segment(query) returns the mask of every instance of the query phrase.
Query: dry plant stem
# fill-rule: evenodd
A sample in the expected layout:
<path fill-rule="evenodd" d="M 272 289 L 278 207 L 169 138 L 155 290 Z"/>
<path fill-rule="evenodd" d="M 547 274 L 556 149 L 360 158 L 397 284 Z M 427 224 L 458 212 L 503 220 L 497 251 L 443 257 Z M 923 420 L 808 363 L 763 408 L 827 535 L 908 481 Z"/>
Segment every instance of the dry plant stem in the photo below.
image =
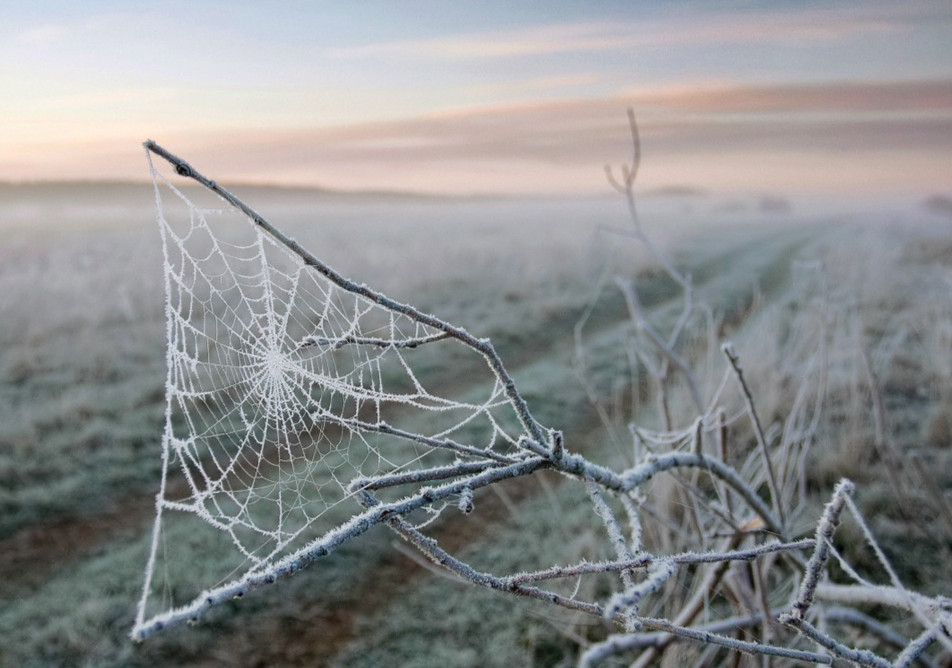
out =
<path fill-rule="evenodd" d="M 796 629 L 804 636 L 821 646 L 829 650 L 838 657 L 869 668 L 891 668 L 894 666 L 889 661 L 868 650 L 856 650 L 841 643 L 821 632 L 804 619 L 797 618 L 788 613 L 780 616 L 782 622 Z"/>
<path fill-rule="evenodd" d="M 669 405 L 667 387 L 669 363 L 665 357 L 660 365 L 656 365 L 653 359 L 637 346 L 634 340 L 628 345 L 628 356 L 631 361 L 639 360 L 657 385 L 656 397 L 658 402 L 659 409 L 663 417 L 664 430 L 670 432 L 674 429 Z"/>
<path fill-rule="evenodd" d="M 874 552 L 878 560 L 886 571 L 893 585 L 897 590 L 908 594 L 902 584 L 891 564 L 881 549 L 859 510 L 856 506 L 851 493 L 845 495 L 844 501 L 856 521 L 859 525 L 863 533 L 867 543 Z M 911 605 L 913 599 L 907 595 L 907 599 Z"/>
<path fill-rule="evenodd" d="M 638 215 L 634 193 L 634 186 L 641 158 L 640 135 L 633 110 L 629 107 L 628 116 L 633 151 L 631 165 L 621 165 L 622 181 L 616 180 L 610 167 L 606 166 L 605 171 L 610 184 L 625 196 L 634 230 L 633 234 L 662 266 L 667 274 L 682 288 L 684 295 L 684 305 L 678 320 L 667 340 L 655 329 L 644 315 L 633 284 L 620 279 L 616 280 L 628 304 L 630 315 L 635 325 L 647 333 L 648 337 L 661 353 L 661 362 L 656 367 L 640 350 L 637 354 L 658 384 L 658 399 L 666 430 L 670 431 L 673 427 L 668 398 L 669 366 L 674 365 L 684 374 L 693 401 L 699 415 L 705 415 L 705 409 L 694 373 L 675 351 L 676 344 L 693 311 L 693 301 L 690 277 L 680 274 L 666 256 L 653 243 L 650 237 L 643 232 Z"/>
<path fill-rule="evenodd" d="M 629 650 L 641 650 L 656 646 L 668 638 L 669 634 L 661 632 L 653 632 L 649 633 L 614 634 L 598 645 L 599 650 L 592 654 L 600 654 L 599 658 L 605 658 L 611 654 Z M 759 613 L 745 616 L 732 617 L 700 626 L 690 627 L 694 631 L 721 634 L 750 628 L 763 622 L 763 615 Z M 771 617 L 781 614 L 782 610 L 778 609 L 770 612 Z M 602 645 L 608 645 L 609 647 L 601 649 Z"/>
<path fill-rule="evenodd" d="M 700 544 L 705 545 L 707 538 L 701 517 L 702 512 L 698 505 L 708 507 L 708 499 L 706 494 L 698 489 L 697 485 L 701 472 L 696 469 L 691 472 L 689 479 L 683 480 L 677 489 L 680 496 L 684 499 L 683 503 L 686 515 L 695 530 Z M 692 453 L 703 454 L 703 439 L 704 417 L 700 416 L 695 420 L 692 448 Z"/>
<path fill-rule="evenodd" d="M 770 607 L 768 596 L 768 591 L 764 576 L 765 571 L 769 572 L 772 564 L 765 564 L 759 562 L 749 564 L 749 569 L 752 581 L 754 585 L 754 592 L 758 604 L 762 612 L 768 611 Z M 772 623 L 779 626 L 773 618 L 766 616 L 762 629 L 762 637 L 766 640 L 770 638 L 773 634 L 772 629 Z"/>
<path fill-rule="evenodd" d="M 505 579 L 496 577 L 491 574 L 477 571 L 464 562 L 452 556 L 440 547 L 437 541 L 424 535 L 399 515 L 393 515 L 384 520 L 392 529 L 407 540 L 436 565 L 446 569 L 475 585 L 541 600 L 575 611 L 601 616 L 605 613 L 600 605 L 580 601 L 533 587 L 508 583 Z M 376 507 L 377 500 L 367 492 L 361 492 L 358 497 L 362 504 L 370 508 Z"/>
<path fill-rule="evenodd" d="M 509 494 L 502 487 L 494 485 L 489 488 L 492 492 L 501 502 L 511 518 L 515 519 L 519 517 L 518 511 L 518 507 Z"/>
<path fill-rule="evenodd" d="M 479 473 L 488 469 L 499 466 L 498 462 L 484 460 L 473 462 L 461 462 L 454 465 L 413 471 L 371 478 L 354 478 L 348 486 L 348 490 L 351 494 L 361 489 L 376 490 L 389 487 L 430 482 Z"/>
<path fill-rule="evenodd" d="M 726 466 L 728 463 L 728 429 L 725 410 L 721 409 L 717 412 L 717 435 L 718 453 L 721 460 Z M 721 492 L 728 516 L 732 521 L 734 516 L 733 507 L 730 488 L 725 483 L 721 482 L 720 486 Z"/>
<path fill-rule="evenodd" d="M 672 475 L 679 484 L 676 489 L 684 515 L 683 522 L 693 529 L 696 539 L 701 545 L 705 544 L 708 538 L 701 519 L 701 506 L 707 507 L 707 496 L 696 485 L 701 472 L 695 468 L 691 473 L 690 477 L 678 474 Z M 715 515 L 720 517 L 718 511 L 708 508 Z"/>
<path fill-rule="evenodd" d="M 586 562 L 572 566 L 557 566 L 544 570 L 508 576 L 504 579 L 514 584 L 520 585 L 531 582 L 574 577 L 596 573 L 615 572 L 627 569 L 642 569 L 660 559 L 648 554 L 638 556 L 628 561 Z M 810 549 L 815 544 L 812 538 L 786 543 L 772 542 L 751 548 L 721 552 L 686 552 L 661 558 L 677 565 L 714 564 L 726 561 L 750 561 L 769 554 Z"/>
<path fill-rule="evenodd" d="M 731 562 L 725 560 L 711 565 L 689 601 L 684 606 L 673 622 L 676 626 L 687 627 L 702 610 L 725 574 Z M 644 652 L 633 665 L 634 668 L 646 668 L 677 638 L 673 635 L 669 635 Z M 745 534 L 736 533 L 721 544 L 717 551 L 722 553 L 732 551 L 744 540 Z"/>
<path fill-rule="evenodd" d="M 936 668 L 936 664 L 928 657 L 922 656 L 918 649 L 920 645 L 928 646 L 927 637 L 932 641 L 938 629 L 929 629 L 911 646 L 908 640 L 875 620 L 852 609 L 846 608 L 832 608 L 825 611 L 826 621 L 856 626 L 876 636 L 885 642 L 899 649 L 909 648 L 909 655 L 919 652 L 913 659 L 926 668 Z M 660 647 L 661 642 L 667 645 L 671 636 L 666 632 L 614 635 L 590 649 L 585 655 L 582 665 L 594 665 L 599 661 L 620 652 Z M 690 628 L 693 632 L 720 634 L 753 627 L 775 618 L 781 614 L 783 610 L 775 609 L 765 615 L 761 613 L 725 619 L 702 626 Z M 830 663 L 830 657 L 821 654 L 814 657 L 801 659 L 815 663 Z M 912 665 L 912 661 L 900 663 L 901 654 L 894 665 Z"/>
<path fill-rule="evenodd" d="M 633 155 L 631 165 L 621 165 L 622 182 L 616 181 L 610 166 L 606 165 L 605 170 L 607 178 L 612 187 L 625 196 L 634 230 L 634 234 L 646 247 L 652 255 L 660 262 L 667 273 L 684 288 L 687 284 L 685 278 L 674 268 L 665 255 L 656 248 L 648 235 L 643 232 L 637 210 L 634 194 L 634 185 L 640 164 L 641 156 L 640 136 L 633 108 L 628 108 L 627 111 L 630 131 L 632 138 Z"/>
<path fill-rule="evenodd" d="M 519 576 L 501 577 L 477 571 L 462 561 L 450 555 L 434 540 L 425 536 L 400 516 L 392 515 L 385 520 L 391 528 L 410 542 L 434 563 L 447 569 L 475 585 L 541 600 L 573 610 L 601 616 L 607 611 L 597 604 L 583 602 L 530 586 L 525 583 L 552 577 L 563 577 L 614 570 L 625 570 L 634 566 L 634 562 L 607 564 L 586 564 L 579 567 L 561 569 L 558 573 L 551 571 L 547 574 L 524 574 Z M 734 650 L 754 654 L 769 654 L 816 663 L 829 663 L 829 657 L 820 654 L 739 641 L 709 632 L 686 628 L 676 623 L 650 618 L 639 618 L 640 625 L 644 628 L 661 631 L 679 637 L 727 647 Z M 753 558 L 766 552 L 763 547 L 745 552 L 706 555 L 712 562 L 736 557 Z M 366 507 L 373 508 L 379 502 L 365 490 L 357 496 Z M 650 561 L 638 560 L 642 566 L 648 563 L 675 563 L 673 558 L 659 559 L 649 557 Z M 705 558 L 698 555 L 682 555 L 683 560 Z M 788 546 L 770 545 L 771 549 L 789 548 Z M 805 547 L 802 542 L 796 547 Z M 621 609 L 616 614 L 624 614 Z"/>
<path fill-rule="evenodd" d="M 630 549 L 636 553 L 642 551 L 642 529 L 639 510 L 635 502 L 630 495 L 626 494 L 620 496 L 621 501 L 629 520 L 630 542 Z"/>
<path fill-rule="evenodd" d="M 667 342 L 669 347 L 673 347 L 687 324 L 691 314 L 694 309 L 693 294 L 691 276 L 687 274 L 683 288 L 684 296 L 683 295 L 684 303 L 681 313 L 677 321 L 670 334 Z"/>
<path fill-rule="evenodd" d="M 548 460 L 551 466 L 560 472 L 593 482 L 620 493 L 631 492 L 659 473 L 677 468 L 700 468 L 719 478 L 732 487 L 748 504 L 753 511 L 764 521 L 766 528 L 783 538 L 786 534 L 782 525 L 756 493 L 736 471 L 719 460 L 703 454 L 674 452 L 648 458 L 645 462 L 620 474 L 591 462 L 579 455 L 565 451 L 556 452 L 533 441 L 527 439 L 519 442 L 522 447 Z"/>
<path fill-rule="evenodd" d="M 824 609 L 824 617 L 827 623 L 846 624 L 856 627 L 878 638 L 885 643 L 901 650 L 909 646 L 909 640 L 885 625 L 870 617 L 851 608 L 835 607 Z M 916 660 L 927 668 L 936 668 L 934 662 L 928 657 L 919 655 Z"/>
<path fill-rule="evenodd" d="M 738 568 L 732 568 L 724 579 L 726 589 L 725 596 L 729 593 L 732 606 L 752 616 L 759 614 L 751 582 L 751 563 L 740 564 Z"/>
<path fill-rule="evenodd" d="M 586 353 L 583 343 L 583 331 L 596 307 L 599 297 L 603 292 L 610 273 L 610 267 L 607 268 L 602 272 L 581 316 L 575 324 L 573 330 L 573 336 L 575 352 L 573 360 L 575 369 L 575 374 L 582 386 L 588 400 L 597 413 L 602 424 L 611 436 L 611 440 L 616 443 L 622 442 L 617 434 L 615 422 L 604 404 L 586 371 Z"/>
<path fill-rule="evenodd" d="M 874 444 L 880 454 L 889 464 L 885 467 L 893 493 L 899 499 L 904 495 L 904 487 L 900 474 L 903 470 L 904 461 L 901 455 L 886 437 L 887 427 L 885 419 L 886 411 L 879 379 L 876 373 L 868 352 L 865 347 L 859 346 L 860 354 L 873 399 L 872 403 L 874 423 Z"/>
<path fill-rule="evenodd" d="M 927 629 L 917 638 L 906 646 L 896 659 L 895 664 L 896 668 L 906 668 L 922 658 L 922 656 L 928 648 L 939 636 L 942 632 L 939 624 Z"/>
<path fill-rule="evenodd" d="M 710 645 L 705 647 L 693 664 L 691 668 L 706 668 L 712 665 L 713 656 L 721 649 L 715 645 Z"/>
<path fill-rule="evenodd" d="M 739 358 L 730 344 L 726 342 L 722 349 L 729 361 L 741 386 L 749 416 L 753 425 L 761 452 L 767 471 L 773 506 L 779 517 L 781 524 L 785 526 L 783 503 L 763 429 L 753 401 L 753 397 L 745 380 Z"/>
<path fill-rule="evenodd" d="M 657 557 L 649 554 L 639 555 L 628 561 L 583 562 L 574 566 L 554 566 L 545 570 L 509 576 L 505 579 L 515 584 L 521 584 L 574 577 L 596 573 L 605 573 L 619 571 L 631 568 L 645 568 L 659 559 L 663 559 L 679 566 L 694 564 L 714 564 L 724 561 L 750 561 L 768 554 L 811 549 L 815 544 L 812 538 L 785 543 L 773 542 L 742 550 L 732 550 L 724 552 L 683 552 L 667 557 Z"/>
<path fill-rule="evenodd" d="M 873 417 L 875 439 L 874 443 L 877 448 L 883 448 L 885 444 L 885 435 L 886 431 L 885 422 L 885 417 L 886 411 L 880 387 L 879 379 L 874 369 L 868 353 L 865 347 L 860 346 L 860 354 L 873 399 L 872 405 L 873 409 Z"/>
<path fill-rule="evenodd" d="M 643 330 L 662 355 L 673 364 L 684 374 L 691 396 L 699 415 L 704 415 L 706 411 L 696 380 L 689 366 L 677 353 L 646 318 L 635 290 L 629 281 L 616 279 L 617 284 L 621 290 L 628 306 L 630 314 L 637 326 Z"/>
<path fill-rule="evenodd" d="M 511 578 L 501 578 L 474 570 L 468 565 L 445 552 L 436 541 L 423 535 L 400 516 L 394 515 L 385 520 L 389 526 L 410 542 L 436 564 L 453 572 L 476 585 L 538 599 L 573 610 L 601 616 L 605 611 L 601 606 L 576 600 L 523 584 Z M 826 655 L 737 640 L 706 631 L 686 628 L 662 619 L 639 618 L 639 622 L 643 628 L 666 632 L 687 639 L 726 647 L 733 650 L 756 655 L 771 655 L 823 664 L 831 661 Z M 373 507 L 376 500 L 368 492 L 361 492 L 359 497 L 366 506 Z M 592 665 L 582 656 L 581 665 Z"/>
<path fill-rule="evenodd" d="M 876 668 L 884 668 L 893 665 L 871 651 L 853 649 L 839 642 L 815 628 L 806 618 L 817 592 L 819 579 L 830 556 L 830 543 L 838 525 L 844 507 L 848 505 L 852 508 L 851 497 L 854 491 L 852 483 L 843 479 L 836 487 L 833 497 L 826 507 L 817 528 L 814 552 L 807 566 L 804 578 L 797 598 L 792 605 L 790 611 L 780 616 L 781 622 L 797 630 L 806 637 L 829 650 L 839 657 L 861 665 Z M 915 610 L 920 616 L 922 611 Z"/>
<path fill-rule="evenodd" d="M 664 427 L 666 431 L 672 431 L 674 426 L 670 408 L 669 398 L 667 390 L 668 386 L 667 363 L 665 359 L 662 371 L 656 378 L 658 385 L 658 398 L 664 420 Z"/>
<path fill-rule="evenodd" d="M 853 500 L 851 495 L 847 495 L 845 501 L 851 513 L 861 529 L 868 544 L 875 554 L 877 559 L 888 574 L 895 589 L 900 592 L 903 597 L 909 604 L 909 608 L 925 629 L 933 628 L 939 609 L 929 608 L 916 605 L 913 593 L 907 590 L 902 584 L 897 574 L 873 535 L 869 527 Z M 952 651 L 952 637 L 943 633 L 935 637 L 947 650 Z M 952 617 L 949 618 L 952 623 Z"/>
<path fill-rule="evenodd" d="M 656 592 L 663 587 L 676 571 L 676 565 L 668 559 L 659 558 L 652 561 L 645 571 L 642 581 L 612 596 L 605 608 L 605 619 L 612 619 L 619 618 L 624 619 L 627 630 L 634 630 L 638 627 L 637 616 L 641 601 L 646 597 Z"/>
<path fill-rule="evenodd" d="M 717 645 L 738 652 L 754 656 L 774 656 L 817 664 L 832 664 L 833 658 L 826 654 L 791 649 L 753 642 L 743 641 L 701 629 L 680 627 L 667 620 L 652 618 L 638 618 L 643 628 L 674 634 L 682 638 L 705 644 Z M 584 653 L 580 659 L 579 667 L 593 668 L 597 662 L 621 650 L 628 649 L 623 645 L 625 636 L 615 636 L 617 642 L 611 641 L 594 646 Z"/>
<path fill-rule="evenodd" d="M 631 561 L 633 557 L 622 531 L 612 510 L 605 500 L 598 488 L 594 483 L 587 481 L 586 487 L 593 504 L 594 510 L 605 525 L 610 540 L 619 559 L 623 561 Z M 625 589 L 632 589 L 635 585 L 632 570 L 621 570 L 621 578 Z"/>
<path fill-rule="evenodd" d="M 639 486 L 658 473 L 675 468 L 698 468 L 706 471 L 728 484 L 743 498 L 754 512 L 764 521 L 766 528 L 781 538 L 785 538 L 786 534 L 782 524 L 756 493 L 736 471 L 719 460 L 702 454 L 679 452 L 672 452 L 649 459 L 642 464 L 622 473 L 623 487 L 617 491 L 629 491 Z"/>
<path fill-rule="evenodd" d="M 854 487 L 850 481 L 844 479 L 838 483 L 831 500 L 826 506 L 816 530 L 814 551 L 807 565 L 806 571 L 797 597 L 793 604 L 787 617 L 791 619 L 804 619 L 813 601 L 818 583 L 830 555 L 830 543 L 840 521 L 840 516 L 845 505 L 847 496 L 853 493 Z"/>
<path fill-rule="evenodd" d="M 346 428 L 351 428 L 355 427 L 368 432 L 373 432 L 401 438 L 426 445 L 433 448 L 450 450 L 468 456 L 483 457 L 494 460 L 498 464 L 509 464 L 519 461 L 515 458 L 503 455 L 491 450 L 478 448 L 458 443 L 448 439 L 436 439 L 393 427 L 385 422 L 371 423 L 355 420 L 346 421 L 326 412 L 322 417 L 324 421 L 337 423 Z"/>
<path fill-rule="evenodd" d="M 930 598 L 914 592 L 910 592 L 904 589 L 887 586 L 849 585 L 842 585 L 826 583 L 820 583 L 815 588 L 814 597 L 819 600 L 857 606 L 867 605 L 872 606 L 878 605 L 891 607 L 913 613 L 917 610 L 926 610 L 934 613 L 943 612 L 952 612 L 952 599 L 945 597 Z"/>
<path fill-rule="evenodd" d="M 481 353 L 490 367 L 502 383 L 507 397 L 526 431 L 539 442 L 544 442 L 543 430 L 530 414 L 527 405 L 516 389 L 515 384 L 489 340 L 476 338 L 463 329 L 452 325 L 432 315 L 426 314 L 411 306 L 391 299 L 363 284 L 357 284 L 323 263 L 294 240 L 286 236 L 230 192 L 203 176 L 186 162 L 149 140 L 144 143 L 145 148 L 171 163 L 179 175 L 193 179 L 219 196 L 243 213 L 256 224 L 329 280 L 348 292 L 362 296 L 394 312 L 403 314 L 418 322 L 438 330 Z"/>
<path fill-rule="evenodd" d="M 331 346 L 335 349 L 340 349 L 347 345 L 371 345 L 385 348 L 412 349 L 428 343 L 437 342 L 451 337 L 446 331 L 439 334 L 396 342 L 391 340 L 367 337 L 347 336 L 333 339 L 314 336 L 305 337 L 301 342 L 300 347 L 312 345 Z"/>
<path fill-rule="evenodd" d="M 466 584 L 466 582 L 461 576 L 432 562 L 416 548 L 401 537 L 401 539 L 395 539 L 391 540 L 391 545 L 393 549 L 412 561 L 417 565 L 429 572 L 439 577 L 444 578 L 450 582 Z"/>

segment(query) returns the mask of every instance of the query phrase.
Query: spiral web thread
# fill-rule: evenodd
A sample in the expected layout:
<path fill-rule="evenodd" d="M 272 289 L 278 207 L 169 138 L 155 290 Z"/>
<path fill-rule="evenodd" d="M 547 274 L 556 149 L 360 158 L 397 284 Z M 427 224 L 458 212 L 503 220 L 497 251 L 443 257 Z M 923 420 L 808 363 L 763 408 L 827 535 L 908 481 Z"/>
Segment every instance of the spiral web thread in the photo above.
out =
<path fill-rule="evenodd" d="M 404 498 L 429 480 L 463 479 L 486 469 L 516 463 L 517 442 L 523 434 L 500 379 L 479 355 L 438 329 L 337 285 L 223 199 L 223 209 L 200 208 L 156 170 L 150 158 L 165 260 L 167 337 L 166 421 L 163 442 L 163 472 L 150 555 L 134 635 L 146 628 L 161 628 L 162 620 L 184 606 L 199 612 L 224 593 L 273 578 L 297 567 L 294 559 L 323 541 L 339 542 L 366 529 L 366 515 L 353 497 L 362 488 L 379 483 L 383 500 Z M 421 505 L 434 514 L 453 499 L 446 495 Z M 462 372 L 467 383 L 453 382 Z"/>

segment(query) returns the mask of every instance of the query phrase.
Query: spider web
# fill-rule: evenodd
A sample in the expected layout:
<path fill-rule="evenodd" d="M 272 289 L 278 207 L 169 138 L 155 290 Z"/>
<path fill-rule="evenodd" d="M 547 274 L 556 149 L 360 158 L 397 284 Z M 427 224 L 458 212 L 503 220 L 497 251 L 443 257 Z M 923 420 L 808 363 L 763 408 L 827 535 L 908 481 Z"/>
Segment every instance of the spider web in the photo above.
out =
<path fill-rule="evenodd" d="M 462 479 L 486 468 L 518 462 L 518 439 L 524 434 L 499 378 L 480 355 L 442 331 L 331 280 L 225 200 L 220 209 L 197 206 L 154 167 L 150 158 L 164 255 L 167 339 L 166 419 L 162 447 L 163 468 L 150 554 L 134 634 L 185 607 L 200 611 L 215 593 L 287 571 L 289 560 L 324 541 L 332 546 L 367 527 L 352 527 L 365 509 L 353 498 L 362 486 L 403 476 L 378 494 L 384 501 L 404 498 L 429 480 Z M 450 501 L 444 498 L 426 508 L 435 514 Z"/>

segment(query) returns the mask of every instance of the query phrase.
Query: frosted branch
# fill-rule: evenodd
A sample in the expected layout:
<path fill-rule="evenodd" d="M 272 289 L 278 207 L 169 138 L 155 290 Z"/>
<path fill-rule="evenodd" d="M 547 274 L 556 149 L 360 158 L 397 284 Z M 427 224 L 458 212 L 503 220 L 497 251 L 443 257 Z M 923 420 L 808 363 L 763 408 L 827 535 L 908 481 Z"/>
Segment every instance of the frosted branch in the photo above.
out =
<path fill-rule="evenodd" d="M 798 595 L 791 607 L 790 619 L 804 619 L 813 601 L 819 580 L 825 568 L 830 552 L 829 546 L 840 521 L 840 516 L 845 505 L 847 496 L 853 494 L 854 486 L 850 481 L 844 479 L 837 486 L 831 500 L 826 506 L 816 530 L 814 551 L 807 565 L 806 572 L 800 587 Z"/>
<path fill-rule="evenodd" d="M 783 623 L 795 628 L 803 635 L 819 645 L 829 650 L 838 657 L 869 668 L 893 668 L 891 663 L 869 650 L 859 650 L 851 648 L 821 632 L 806 620 L 789 613 L 785 613 L 778 619 Z"/>
<path fill-rule="evenodd" d="M 155 632 L 174 624 L 196 619 L 211 607 L 225 601 L 238 597 L 265 584 L 271 584 L 298 571 L 316 559 L 325 556 L 344 543 L 364 533 L 373 526 L 393 517 L 403 515 L 440 500 L 507 479 L 528 474 L 549 464 L 545 459 L 532 458 L 507 467 L 491 469 L 468 479 L 425 489 L 414 495 L 397 502 L 377 505 L 371 507 L 294 553 L 287 556 L 265 571 L 253 572 L 236 582 L 204 592 L 190 604 L 156 616 L 149 620 L 137 623 L 130 636 L 135 640 L 143 640 Z"/>
<path fill-rule="evenodd" d="M 802 661 L 817 664 L 831 664 L 833 659 L 829 655 L 792 649 L 759 643 L 739 640 L 706 630 L 679 626 L 663 619 L 651 618 L 640 618 L 639 622 L 643 628 L 659 631 L 704 644 L 721 646 L 730 650 L 754 656 L 772 656 Z M 625 644 L 625 636 L 615 636 L 607 643 L 594 646 L 585 652 L 580 659 L 579 666 L 587 668 L 593 668 L 597 662 L 620 651 L 629 649 Z"/>
<path fill-rule="evenodd" d="M 643 569 L 661 559 L 677 565 L 690 565 L 715 563 L 727 561 L 749 561 L 772 553 L 810 549 L 815 545 L 811 538 L 798 541 L 784 543 L 772 541 L 756 547 L 740 550 L 731 550 L 723 552 L 686 552 L 664 557 L 649 555 L 639 555 L 629 560 L 598 562 L 587 562 L 571 566 L 555 566 L 545 570 L 509 576 L 508 581 L 517 584 L 600 573 L 622 571 L 628 569 Z"/>

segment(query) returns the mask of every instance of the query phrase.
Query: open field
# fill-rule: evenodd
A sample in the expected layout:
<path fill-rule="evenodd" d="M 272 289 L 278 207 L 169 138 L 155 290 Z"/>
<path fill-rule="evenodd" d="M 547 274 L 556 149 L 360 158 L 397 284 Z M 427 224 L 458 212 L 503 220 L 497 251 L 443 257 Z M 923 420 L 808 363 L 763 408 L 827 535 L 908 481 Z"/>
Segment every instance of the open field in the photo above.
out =
<path fill-rule="evenodd" d="M 128 641 L 151 529 L 164 407 L 165 359 L 161 254 L 149 186 L 4 189 L 0 212 L 5 238 L 0 255 L 0 665 L 404 665 L 408 666 L 571 665 L 581 646 L 610 632 L 601 624 L 443 579 L 409 558 L 380 526 L 291 578 L 210 613 L 196 626 L 171 629 L 137 646 Z M 710 304 L 719 335 L 735 342 L 768 423 L 780 423 L 803 376 L 817 303 L 826 311 L 826 392 L 819 435 L 807 467 L 812 506 L 802 510 L 802 532 L 809 532 L 837 480 L 845 475 L 859 483 L 859 502 L 907 584 L 930 595 L 951 592 L 947 566 L 952 551 L 952 240 L 947 221 L 909 214 L 870 220 L 738 212 L 663 198 L 644 202 L 643 221 L 695 282 L 696 297 Z M 334 268 L 493 341 L 539 421 L 564 431 L 567 446 L 599 462 L 624 467 L 634 456 L 626 425 L 633 416 L 646 428 L 662 427 L 652 387 L 629 367 L 622 342 L 630 325 L 623 296 L 610 285 L 594 292 L 603 273 L 638 274 L 641 303 L 658 323 L 672 318 L 676 289 L 641 250 L 601 228 L 626 226 L 624 208 L 615 199 L 575 201 L 458 200 L 374 196 L 361 199 L 302 191 L 235 189 L 271 220 Z M 441 519 L 435 533 L 479 566 L 498 573 L 609 556 L 590 507 L 555 475 L 540 474 L 481 491 L 470 516 Z M 587 312 L 584 364 L 580 364 L 572 329 Z M 683 400 L 672 407 L 675 420 L 691 418 Z M 722 376 L 724 362 L 709 360 L 712 382 Z M 192 552 L 200 558 L 206 545 L 196 536 Z"/>

